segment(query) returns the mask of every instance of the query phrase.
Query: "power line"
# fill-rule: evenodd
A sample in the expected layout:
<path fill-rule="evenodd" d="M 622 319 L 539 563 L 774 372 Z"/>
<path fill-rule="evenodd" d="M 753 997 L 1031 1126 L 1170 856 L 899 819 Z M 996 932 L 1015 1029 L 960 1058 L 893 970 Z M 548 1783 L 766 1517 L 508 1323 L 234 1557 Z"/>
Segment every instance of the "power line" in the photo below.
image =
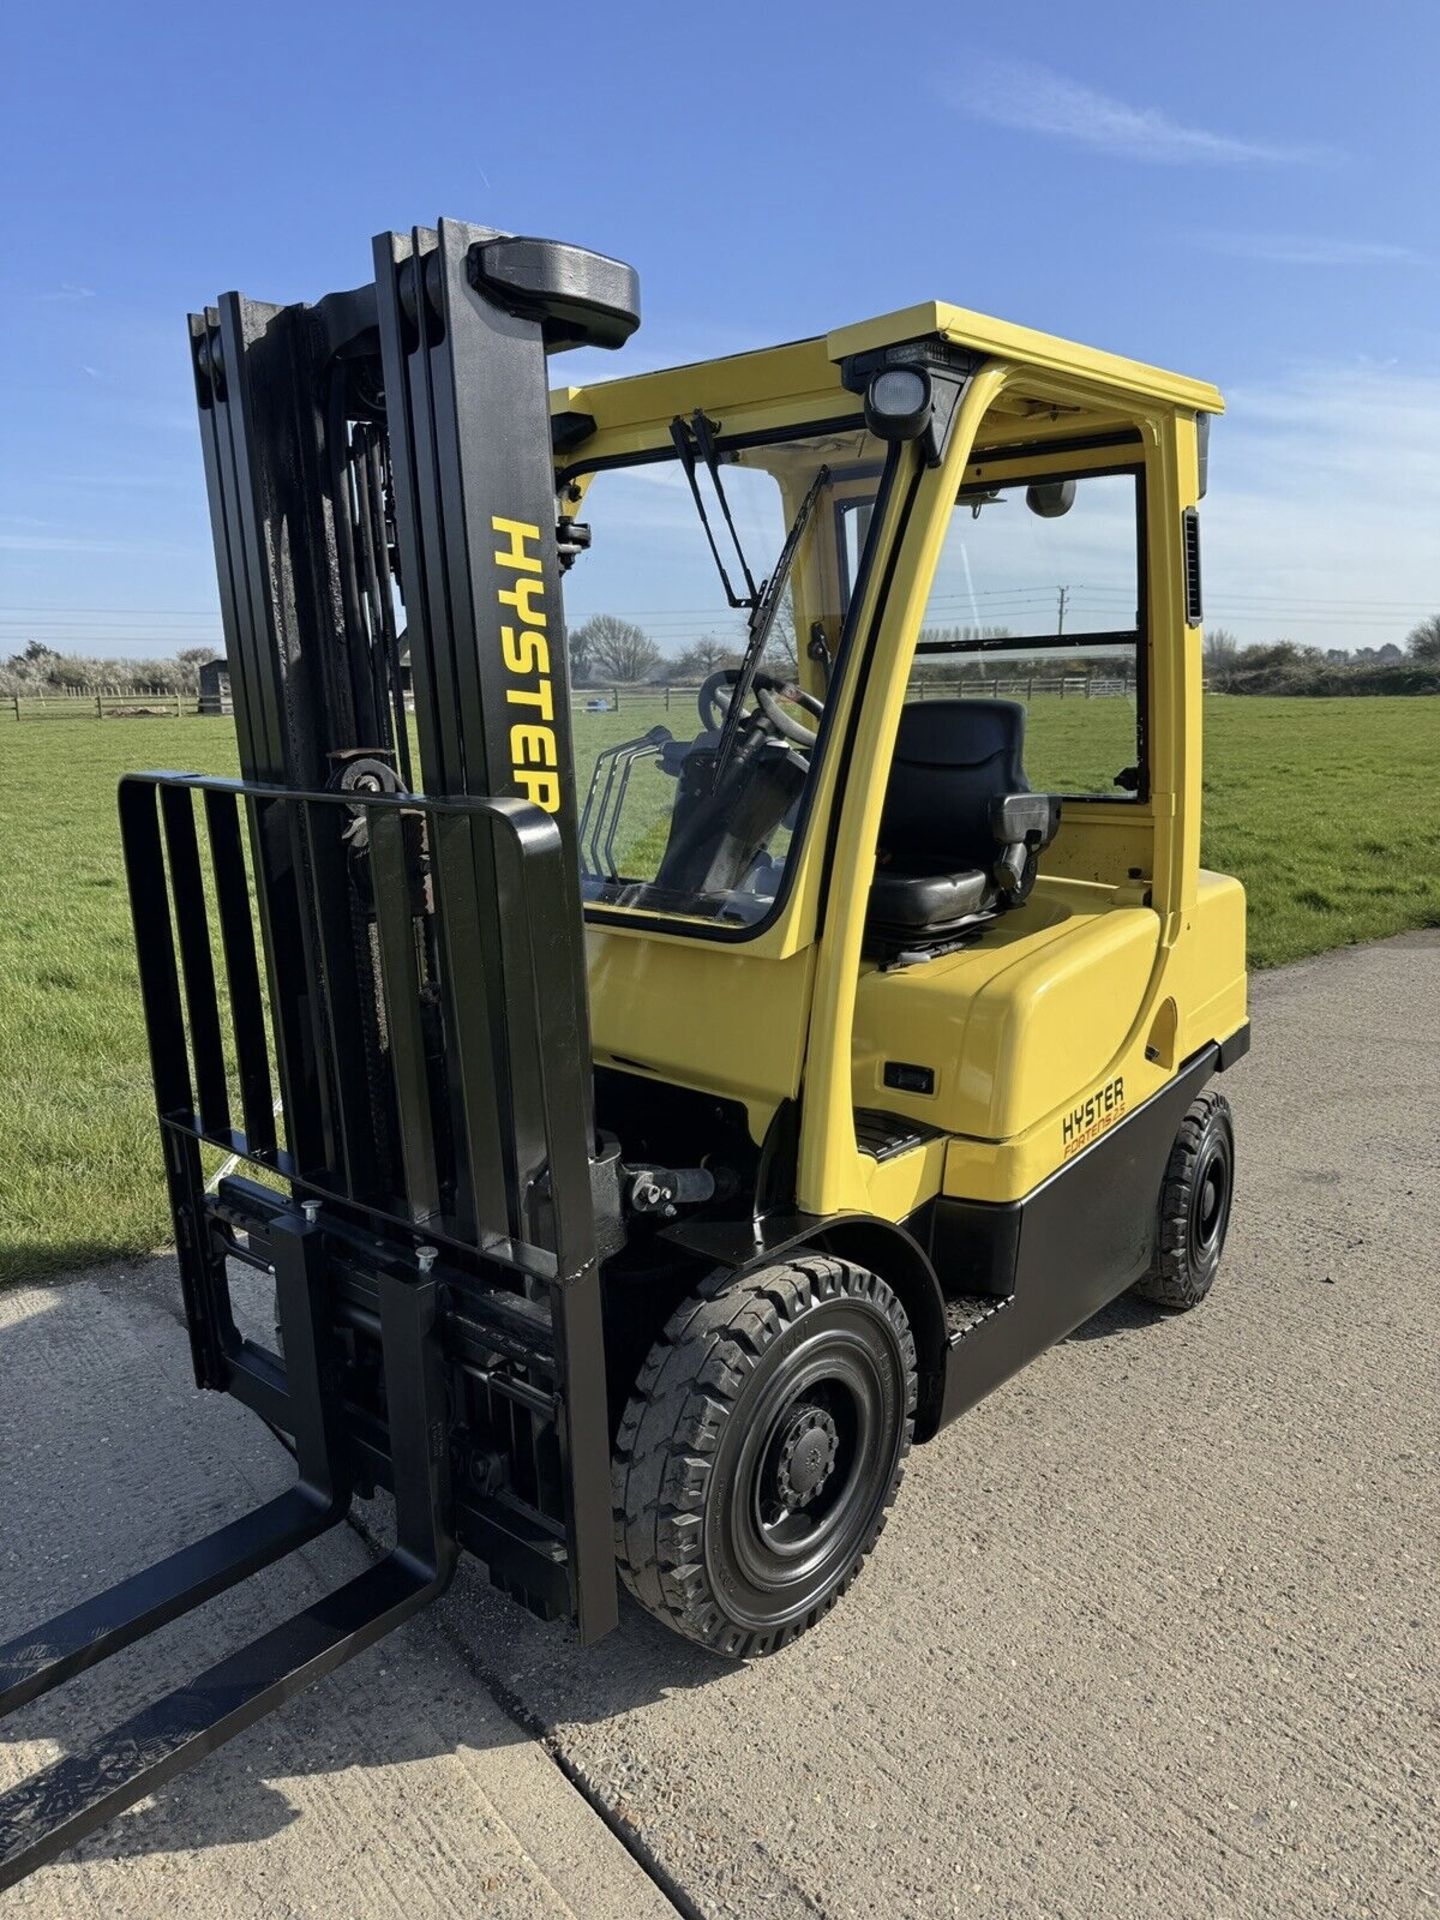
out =
<path fill-rule="evenodd" d="M 13 606 L 0 608 L 0 614 L 18 614 L 133 615 L 137 617 L 219 617 L 219 607 L 209 607 L 201 609 L 127 608 L 112 608 L 100 606 L 68 607 L 50 605 L 38 606 Z"/>
<path fill-rule="evenodd" d="M 161 618 L 221 619 L 218 607 L 190 609 L 88 606 L 84 607 L 0 605 L 0 620 L 25 617 L 146 621 Z M 1348 608 L 1410 610 L 1430 604 L 1420 599 L 1385 599 L 1367 596 L 1293 595 L 1256 590 L 1241 591 L 1235 598 L 1291 606 L 1310 604 L 1342 610 Z M 631 608 L 632 615 L 654 618 L 687 616 L 726 617 L 726 611 L 708 603 L 703 605 Z M 1055 589 L 1039 584 L 1021 584 L 975 590 L 976 599 L 1047 596 Z M 1079 593 L 1129 596 L 1133 589 L 1113 583 L 1083 583 L 1076 583 L 1070 591 Z"/>
<path fill-rule="evenodd" d="M 924 625 L 1038 620 L 1052 607 L 1058 612 L 1058 633 L 1086 613 L 1134 620 L 1135 600 L 1133 588 L 1079 584 L 1058 589 L 1039 586 L 944 592 L 932 595 L 925 612 Z M 55 646 L 80 651 L 145 644 L 155 648 L 220 647 L 223 643 L 218 614 L 184 616 L 179 609 L 158 610 L 167 618 L 213 618 L 216 624 L 209 630 L 145 629 L 149 618 L 143 611 L 86 609 L 65 620 L 53 608 L 35 619 L 14 608 L 0 612 L 0 647 L 40 637 Z M 1395 634 L 1411 619 L 1422 617 L 1427 607 L 1422 601 L 1404 602 L 1212 591 L 1207 599 L 1211 625 L 1233 620 L 1279 629 L 1342 628 Z M 704 640 L 740 640 L 739 619 L 711 606 L 700 608 L 612 609 L 619 617 L 643 622 L 660 645 L 679 651 Z"/>
<path fill-rule="evenodd" d="M 0 626 L 83 628 L 90 625 L 110 627 L 143 626 L 160 619 L 220 620 L 218 610 L 63 608 L 33 609 L 0 607 Z M 1353 614 L 1424 614 L 1429 603 L 1419 599 L 1403 601 L 1322 596 L 1291 596 L 1244 590 L 1228 594 L 1211 593 L 1211 599 L 1228 607 L 1298 613 L 1309 611 L 1343 618 Z M 967 592 L 956 590 L 932 594 L 929 606 L 1002 601 L 1019 604 L 1047 604 L 1056 590 L 1040 586 L 1016 586 Z M 616 610 L 619 617 L 692 627 L 696 622 L 725 622 L 730 616 L 713 606 L 628 608 Z M 1067 597 L 1133 601 L 1133 588 L 1080 583 L 1066 589 Z M 160 638 L 184 637 L 165 632 Z"/>

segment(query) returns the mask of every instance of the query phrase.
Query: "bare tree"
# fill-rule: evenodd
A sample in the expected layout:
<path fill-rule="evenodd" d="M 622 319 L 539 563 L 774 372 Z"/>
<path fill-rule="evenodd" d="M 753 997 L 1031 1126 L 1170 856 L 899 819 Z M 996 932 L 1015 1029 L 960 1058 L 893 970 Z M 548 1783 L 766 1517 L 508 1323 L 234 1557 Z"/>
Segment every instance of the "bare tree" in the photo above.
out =
<path fill-rule="evenodd" d="M 681 680 L 702 680 L 720 667 L 737 665 L 741 656 L 735 647 L 712 635 L 708 635 L 693 644 L 671 664 L 672 675 Z"/>
<path fill-rule="evenodd" d="M 1406 647 L 1411 657 L 1418 661 L 1432 662 L 1440 661 L 1440 614 L 1432 614 L 1416 625 L 1407 636 Z"/>
<path fill-rule="evenodd" d="M 640 626 L 612 615 L 600 614 L 594 616 L 571 635 L 572 662 L 578 650 L 583 649 L 597 674 L 614 682 L 629 683 L 641 681 L 650 676 L 663 657 L 660 650 Z"/>
<path fill-rule="evenodd" d="M 768 639 L 764 657 L 767 667 L 793 679 L 798 672 L 798 651 L 794 602 L 788 585 L 779 603 Z"/>
<path fill-rule="evenodd" d="M 217 656 L 214 647 L 189 647 L 178 651 L 176 657 L 182 691 L 199 693 L 199 673 L 201 666 Z"/>
<path fill-rule="evenodd" d="M 798 670 L 798 660 L 794 605 L 788 586 L 775 612 L 763 657 L 763 663 L 768 670 L 787 679 L 794 679 Z M 738 665 L 743 656 L 745 642 L 743 633 L 728 641 L 710 633 L 691 646 L 674 665 L 678 673 L 703 678 L 718 667 Z"/>
<path fill-rule="evenodd" d="M 1203 652 L 1205 674 L 1212 687 L 1223 689 L 1228 686 L 1234 674 L 1240 653 L 1238 638 L 1232 631 L 1222 627 L 1206 630 Z"/>
<path fill-rule="evenodd" d="M 585 686 L 591 682 L 594 665 L 591 648 L 591 638 L 588 623 L 569 631 L 568 636 L 568 647 L 571 682 L 576 686 Z"/>

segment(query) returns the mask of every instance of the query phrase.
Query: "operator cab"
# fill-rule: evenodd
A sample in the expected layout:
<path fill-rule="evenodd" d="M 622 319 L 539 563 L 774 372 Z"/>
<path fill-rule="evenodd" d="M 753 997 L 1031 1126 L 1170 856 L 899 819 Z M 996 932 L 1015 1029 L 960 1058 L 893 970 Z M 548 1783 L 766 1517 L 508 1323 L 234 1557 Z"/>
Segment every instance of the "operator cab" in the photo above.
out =
<path fill-rule="evenodd" d="M 759 1165 L 766 1206 L 826 1214 L 846 1207 L 899 1223 L 926 1245 L 929 1215 L 959 1197 L 1009 1204 L 1050 1174 L 1094 1124 L 1157 1094 L 1196 1050 L 1243 1020 L 1243 898 L 1237 886 L 1199 872 L 1198 502 L 1204 490 L 1205 423 L 1222 405 L 1209 386 L 936 303 L 784 346 L 552 395 L 561 513 L 594 529 L 565 586 L 574 667 L 593 685 L 615 688 L 607 714 L 577 716 L 575 738 L 592 1034 L 601 1125 L 662 1159 L 693 1135 L 745 1210 Z M 1204 946 L 1204 983 L 1187 955 Z M 710 1139 L 722 1113 L 730 1146 Z"/>

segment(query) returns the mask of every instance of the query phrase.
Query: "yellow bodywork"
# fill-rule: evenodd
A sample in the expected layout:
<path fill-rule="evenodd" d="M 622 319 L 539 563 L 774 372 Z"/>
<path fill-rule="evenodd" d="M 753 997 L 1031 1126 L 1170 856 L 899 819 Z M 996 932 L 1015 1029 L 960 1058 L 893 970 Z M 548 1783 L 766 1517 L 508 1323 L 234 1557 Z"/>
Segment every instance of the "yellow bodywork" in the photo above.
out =
<path fill-rule="evenodd" d="M 896 1221 L 938 1193 L 999 1202 L 1023 1197 L 1098 1133 L 1159 1089 L 1195 1051 L 1245 1024 L 1244 894 L 1236 881 L 1201 871 L 1201 633 L 1186 622 L 1181 516 L 1198 498 L 1197 417 L 1223 409 L 1213 386 L 936 302 L 775 349 L 555 393 L 554 410 L 591 416 L 585 464 L 669 447 L 671 419 L 700 407 L 736 436 L 859 415 L 859 400 L 840 383 L 846 355 L 934 336 L 979 354 L 941 463 L 922 472 L 907 518 L 894 488 L 880 529 L 881 553 L 899 539 L 859 713 L 856 672 L 840 677 L 829 722 L 851 749 L 820 756 L 810 817 L 782 909 L 755 937 L 729 943 L 613 913 L 587 930 L 596 1061 L 743 1102 L 757 1142 L 783 1099 L 801 1102 L 797 1201 L 821 1215 L 855 1207 Z M 1025 479 L 1028 442 L 1046 443 L 1045 475 L 1105 470 L 1120 432 L 1139 436 L 1125 458 L 1143 472 L 1148 796 L 1130 803 L 1069 800 L 1030 901 L 993 922 L 973 945 L 925 964 L 883 972 L 862 958 L 863 925 L 888 770 L 930 584 L 960 487 Z M 923 1122 L 936 1136 L 882 1163 L 858 1151 L 854 1108 L 879 1108 Z M 934 1068 L 933 1094 L 907 1094 L 881 1083 L 881 1063 L 898 1058 Z M 818 528 L 796 569 L 797 611 L 824 603 L 807 588 L 807 570 L 834 564 Z M 567 482 L 572 504 L 584 496 L 584 475 Z"/>

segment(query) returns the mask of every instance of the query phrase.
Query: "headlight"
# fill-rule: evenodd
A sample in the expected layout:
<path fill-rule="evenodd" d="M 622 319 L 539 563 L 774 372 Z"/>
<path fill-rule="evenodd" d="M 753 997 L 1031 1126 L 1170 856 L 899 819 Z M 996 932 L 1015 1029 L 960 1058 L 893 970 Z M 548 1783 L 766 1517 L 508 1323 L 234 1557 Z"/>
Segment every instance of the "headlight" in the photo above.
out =
<path fill-rule="evenodd" d="M 927 372 L 917 367 L 902 366 L 881 369 L 870 380 L 866 393 L 864 410 L 867 427 L 877 437 L 887 441 L 912 440 L 921 433 L 929 420 L 932 400 L 931 381 Z"/>

